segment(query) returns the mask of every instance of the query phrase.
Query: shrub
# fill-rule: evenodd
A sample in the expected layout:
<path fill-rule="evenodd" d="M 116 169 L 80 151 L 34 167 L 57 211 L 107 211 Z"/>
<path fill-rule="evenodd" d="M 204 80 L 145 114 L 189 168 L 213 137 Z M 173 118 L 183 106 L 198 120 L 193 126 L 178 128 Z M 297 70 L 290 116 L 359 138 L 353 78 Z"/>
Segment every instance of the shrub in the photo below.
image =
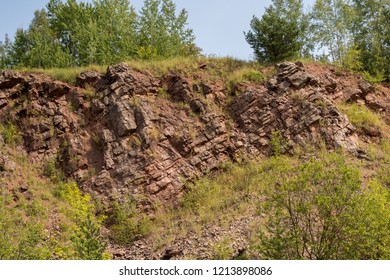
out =
<path fill-rule="evenodd" d="M 104 253 L 108 244 L 102 238 L 100 234 L 100 226 L 88 215 L 87 219 L 82 222 L 80 226 L 76 232 L 72 237 L 72 241 L 79 258 L 83 260 L 101 260 L 105 257 Z"/>
<path fill-rule="evenodd" d="M 6 124 L 2 125 L 0 125 L 0 133 L 3 137 L 4 139 L 4 143 L 12 146 L 16 145 L 21 144 L 22 140 L 22 136 L 21 135 L 17 129 L 15 125 L 8 121 Z"/>
<path fill-rule="evenodd" d="M 110 227 L 112 234 L 113 239 L 119 244 L 130 244 L 134 241 L 140 238 L 145 236 L 150 233 L 152 225 L 148 217 L 144 214 L 138 213 L 136 207 L 135 200 L 131 199 L 127 199 L 121 204 L 114 202 L 112 206 L 112 212 L 107 221 Z"/>
<path fill-rule="evenodd" d="M 261 229 L 259 234 L 260 242 L 258 248 L 263 257 L 271 259 L 374 259 L 390 257 L 390 242 L 389 238 L 390 214 L 388 191 L 375 181 L 365 189 L 361 188 L 360 176 L 357 168 L 350 165 L 341 154 L 330 153 L 311 160 L 300 165 L 287 165 L 282 161 L 273 161 L 272 180 L 269 180 L 269 187 L 266 193 L 267 199 L 263 206 L 263 210 L 267 217 L 266 229 Z"/>
<path fill-rule="evenodd" d="M 283 144 L 283 140 L 282 135 L 280 131 L 273 131 L 271 137 L 270 141 L 270 145 L 272 153 L 274 156 L 278 156 L 282 154 L 284 150 Z"/>

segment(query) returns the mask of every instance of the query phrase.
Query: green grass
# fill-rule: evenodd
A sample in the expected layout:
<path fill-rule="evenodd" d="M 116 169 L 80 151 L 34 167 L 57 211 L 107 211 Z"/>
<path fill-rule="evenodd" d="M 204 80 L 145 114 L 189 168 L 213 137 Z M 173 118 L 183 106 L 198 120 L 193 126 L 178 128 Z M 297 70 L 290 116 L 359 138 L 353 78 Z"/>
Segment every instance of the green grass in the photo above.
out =
<path fill-rule="evenodd" d="M 349 182 L 349 176 L 353 176 L 358 199 L 362 198 L 359 189 L 367 191 L 372 200 L 361 200 L 368 204 L 362 211 L 376 222 L 375 226 L 383 225 L 386 221 L 386 209 L 377 217 L 370 211 L 377 208 L 382 198 L 381 193 L 388 179 L 388 174 L 383 164 L 388 157 L 375 160 L 377 166 L 371 166 L 374 176 L 359 176 L 366 171 L 366 167 L 361 165 L 347 154 L 340 152 L 330 153 L 326 151 L 310 150 L 306 155 L 307 161 L 302 162 L 299 156 L 293 157 L 279 156 L 240 163 L 228 163 L 220 167 L 218 175 L 209 175 L 192 184 L 187 185 L 185 192 L 178 205 L 169 207 L 156 205 L 157 212 L 152 220 L 148 220 L 149 229 L 147 234 L 151 240 L 154 240 L 154 250 L 170 245 L 178 238 L 186 238 L 187 234 L 202 236 L 202 231 L 206 228 L 216 226 L 228 230 L 232 221 L 245 217 L 251 217 L 253 224 L 248 230 L 248 235 L 253 246 L 251 250 L 245 257 L 250 258 L 261 258 L 266 256 L 257 247 L 259 240 L 259 232 L 267 229 L 266 224 L 270 216 L 265 207 L 264 201 L 272 197 L 272 192 L 277 189 L 279 184 L 299 183 L 300 178 L 304 178 L 308 185 L 307 190 L 327 184 L 332 188 L 339 189 L 334 183 L 339 182 L 339 178 L 343 178 L 344 182 Z M 232 257 L 233 251 L 227 240 L 231 236 L 220 236 L 221 241 L 210 245 L 210 251 L 215 259 L 228 259 Z M 132 212 L 128 221 L 130 225 L 136 221 L 142 221 L 142 215 Z M 131 244 L 133 240 L 124 238 L 120 243 Z M 334 175 L 334 181 L 326 180 Z M 123 217 L 120 224 L 125 225 Z M 323 183 L 317 184 L 316 180 Z M 390 205 L 388 200 L 385 205 Z M 312 182 L 307 178 L 313 178 Z M 360 182 L 357 178 L 363 178 Z M 366 242 L 365 239 L 358 242 Z M 385 231 L 381 231 L 382 236 Z"/>
<path fill-rule="evenodd" d="M 8 121 L 8 122 L 4 124 L 0 124 L 0 134 L 3 138 L 5 144 L 12 146 L 15 146 L 21 144 L 23 140 L 21 133 L 18 131 L 16 127 L 12 122 Z"/>
<path fill-rule="evenodd" d="M 381 116 L 373 112 L 363 105 L 359 105 L 355 103 L 351 104 L 340 104 L 339 107 L 343 113 L 347 115 L 351 123 L 357 128 L 359 132 L 363 132 L 365 130 L 373 128 L 381 131 L 388 134 L 388 127 L 384 121 Z"/>
<path fill-rule="evenodd" d="M 202 79 L 214 80 L 218 79 L 228 84 L 232 83 L 249 81 L 258 83 L 263 82 L 264 78 L 261 72 L 261 66 L 257 63 L 245 61 L 229 57 L 220 58 L 194 57 L 177 57 L 173 58 L 160 60 L 131 60 L 125 61 L 128 65 L 138 71 L 144 72 L 148 72 L 157 77 L 161 77 L 169 73 L 183 74 L 189 77 L 199 77 Z M 21 68 L 16 70 L 28 73 L 38 73 L 47 75 L 55 79 L 74 85 L 76 84 L 76 77 L 83 72 L 88 71 L 96 71 L 104 74 L 108 65 L 90 65 L 92 66 L 69 68 L 35 69 Z"/>
<path fill-rule="evenodd" d="M 76 85 L 76 77 L 80 75 L 82 73 L 88 71 L 96 71 L 101 73 L 105 73 L 107 66 L 93 65 L 92 65 L 84 67 L 64 68 L 39 69 L 35 68 L 31 69 L 27 68 L 16 69 L 19 71 L 27 73 L 34 73 L 43 74 L 48 76 L 56 80 L 62 81 L 72 85 Z"/>
<path fill-rule="evenodd" d="M 9 144 L 1 147 L 2 154 L 6 156 L 7 160 L 15 163 L 15 169 L 0 173 L 0 183 L 2 187 L 0 193 L 0 237 L 0 259 L 82 259 L 88 257 L 79 254 L 72 240 L 75 235 L 79 236 L 82 225 L 89 217 L 95 217 L 95 210 L 89 196 L 82 193 L 74 182 L 64 182 L 58 172 L 54 163 L 43 164 L 46 169 L 46 173 L 50 178 L 44 176 L 43 166 L 31 163 L 26 155 L 20 154 L 20 150 Z M 97 217 L 90 220 L 98 229 L 101 222 L 101 218 Z M 100 257 L 95 254 L 95 258 Z M 104 254 L 102 258 L 108 256 Z"/>

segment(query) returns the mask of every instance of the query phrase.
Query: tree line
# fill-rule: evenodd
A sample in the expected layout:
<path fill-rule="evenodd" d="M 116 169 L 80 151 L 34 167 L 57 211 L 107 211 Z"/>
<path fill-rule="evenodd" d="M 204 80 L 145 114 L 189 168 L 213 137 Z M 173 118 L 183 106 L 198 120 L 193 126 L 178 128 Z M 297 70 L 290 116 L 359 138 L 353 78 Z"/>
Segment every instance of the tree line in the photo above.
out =
<path fill-rule="evenodd" d="M 253 17 L 250 23 L 251 29 L 245 33 L 246 40 L 254 50 L 255 58 L 262 63 L 272 63 L 302 57 L 308 57 L 329 62 L 354 71 L 367 73 L 379 80 L 383 80 L 390 77 L 390 0 L 316 0 L 314 6 L 306 12 L 302 0 L 272 0 L 272 4 L 267 9 L 261 18 Z"/>
<path fill-rule="evenodd" d="M 187 18 L 188 14 L 186 10 L 176 11 L 176 5 L 170 0 L 145 0 L 142 8 L 138 14 L 128 0 L 94 0 L 90 3 L 73 0 L 50 0 L 44 9 L 35 11 L 34 18 L 27 29 L 18 28 L 13 41 L 6 35 L 4 42 L 0 42 L 0 68 L 24 67 L 43 68 L 81 66 L 93 64 L 110 64 L 133 58 L 150 59 L 194 55 L 198 54 L 200 50 L 194 43 L 195 37 L 192 29 L 188 28 Z"/>
<path fill-rule="evenodd" d="M 195 44 L 195 36 L 187 22 L 188 14 L 186 10 L 176 11 L 176 6 L 172 0 L 145 0 L 142 9 L 137 13 L 129 0 L 93 0 L 89 2 L 50 0 L 45 9 L 35 11 L 34 17 L 28 29 L 19 28 L 12 41 L 7 35 L 0 45 L 0 68 L 25 67 L 42 68 L 82 66 L 93 64 L 111 64 L 132 58 L 145 59 L 160 59 L 178 56 L 199 55 L 201 51 Z M 250 30 L 244 33 L 246 40 L 254 50 L 255 59 L 261 63 L 272 63 L 304 57 L 329 62 L 353 71 L 365 73 L 378 80 L 390 79 L 390 0 L 316 0 L 314 6 L 308 10 L 304 9 L 303 0 L 272 0 L 272 4 L 267 8 L 261 18 L 254 16 L 250 22 Z"/>

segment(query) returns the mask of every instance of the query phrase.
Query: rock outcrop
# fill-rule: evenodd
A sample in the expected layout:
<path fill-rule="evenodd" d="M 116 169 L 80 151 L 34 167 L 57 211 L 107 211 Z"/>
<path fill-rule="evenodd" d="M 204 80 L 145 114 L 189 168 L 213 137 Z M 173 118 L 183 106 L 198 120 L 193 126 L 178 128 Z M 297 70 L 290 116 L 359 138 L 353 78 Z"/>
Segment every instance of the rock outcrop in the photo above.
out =
<path fill-rule="evenodd" d="M 78 88 L 39 74 L 24 74 L 4 70 L 0 77 L 0 116 L 3 123 L 10 122 L 17 124 L 23 136 L 25 149 L 32 161 L 42 163 L 53 160 L 60 164 L 65 173 L 75 179 L 84 190 L 108 199 L 119 199 L 128 194 L 143 197 L 139 201 L 146 210 L 151 209 L 153 200 L 174 201 L 181 193 L 186 183 L 216 169 L 225 161 L 266 155 L 272 153 L 271 140 L 277 132 L 283 152 L 292 153 L 295 146 L 303 146 L 321 141 L 332 149 L 341 147 L 357 155 L 363 155 L 356 140 L 355 129 L 346 116 L 341 113 L 335 105 L 338 101 L 363 102 L 376 111 L 388 112 L 388 94 L 381 97 L 373 95 L 374 88 L 368 83 L 357 79 L 346 82 L 329 69 L 316 74 L 316 69 L 304 66 L 300 63 L 282 63 L 277 66 L 277 74 L 263 84 L 244 84 L 237 88 L 237 97 L 230 98 L 219 81 L 216 86 L 203 81 L 195 82 L 189 77 L 172 73 L 160 78 L 134 70 L 128 64 L 121 64 L 108 68 L 105 75 L 94 72 L 84 73 L 77 78 Z"/>

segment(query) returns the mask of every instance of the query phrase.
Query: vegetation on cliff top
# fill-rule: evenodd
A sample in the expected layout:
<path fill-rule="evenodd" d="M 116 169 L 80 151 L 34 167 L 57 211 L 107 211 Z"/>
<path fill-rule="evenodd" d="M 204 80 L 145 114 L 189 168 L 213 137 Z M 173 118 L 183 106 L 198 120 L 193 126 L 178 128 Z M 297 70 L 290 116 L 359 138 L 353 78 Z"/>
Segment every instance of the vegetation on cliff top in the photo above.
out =
<path fill-rule="evenodd" d="M 89 2 L 50 0 L 45 9 L 37 10 L 28 30 L 18 29 L 13 41 L 7 36 L 0 44 L 0 68 L 55 68 L 89 66 L 94 64 L 106 65 L 128 60 L 140 59 L 153 60 L 176 57 L 200 56 L 201 50 L 195 43 L 195 36 L 187 21 L 188 13 L 184 10 L 177 12 L 175 4 L 170 0 L 145 0 L 144 5 L 138 14 L 128 0 L 97 0 Z M 250 22 L 251 29 L 245 33 L 245 38 L 253 49 L 256 60 L 261 63 L 273 63 L 285 60 L 308 58 L 318 61 L 325 61 L 352 71 L 363 73 L 374 80 L 383 81 L 390 75 L 389 31 L 390 8 L 387 0 L 316 0 L 312 8 L 304 10 L 303 0 L 273 0 L 261 18 L 254 16 Z"/>

